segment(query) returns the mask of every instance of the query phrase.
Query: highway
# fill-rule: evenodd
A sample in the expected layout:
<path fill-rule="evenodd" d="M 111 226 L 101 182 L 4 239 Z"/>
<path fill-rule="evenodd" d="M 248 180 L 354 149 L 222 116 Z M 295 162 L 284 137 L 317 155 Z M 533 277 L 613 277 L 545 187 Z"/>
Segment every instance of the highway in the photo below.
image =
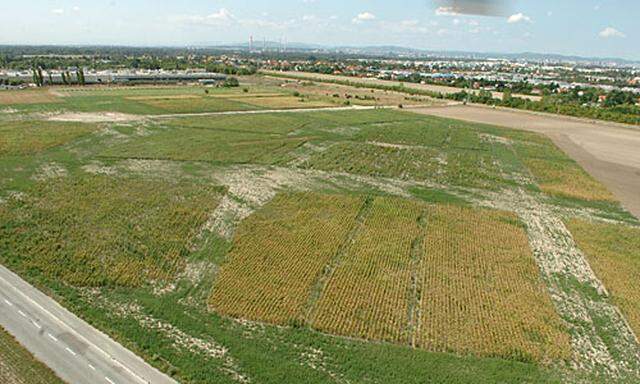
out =
<path fill-rule="evenodd" d="M 65 309 L 56 302 L 23 280 L 4 266 L 0 266 L 0 324 L 37 358 L 48 366 L 62 379 L 70 384 L 141 384 L 145 383 L 162 384 L 177 384 L 177 382 L 146 363 L 142 359 L 87 323 Z"/>

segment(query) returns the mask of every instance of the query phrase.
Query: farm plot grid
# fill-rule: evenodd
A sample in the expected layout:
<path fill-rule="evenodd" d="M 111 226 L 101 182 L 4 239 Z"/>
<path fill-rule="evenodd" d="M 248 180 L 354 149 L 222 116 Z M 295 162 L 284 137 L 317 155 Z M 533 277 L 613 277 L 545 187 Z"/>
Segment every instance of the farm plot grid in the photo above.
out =
<path fill-rule="evenodd" d="M 225 315 L 288 325 L 306 323 L 321 331 L 371 340 L 382 340 L 411 345 L 430 350 L 505 357 L 518 360 L 548 362 L 568 358 L 570 354 L 569 336 L 565 331 L 541 280 L 523 229 L 515 216 L 506 213 L 443 205 L 434 206 L 399 198 L 371 197 L 365 199 L 334 195 L 306 195 L 288 194 L 277 198 L 265 208 L 242 224 L 228 262 L 223 265 L 210 297 L 210 307 Z M 327 200 L 331 201 L 331 210 L 311 208 Z M 321 251 L 312 246 L 317 243 L 332 244 Z M 334 209 L 343 205 L 343 213 Z"/>
<path fill-rule="evenodd" d="M 103 151 L 100 156 L 112 158 L 131 158 L 213 162 L 226 164 L 239 163 L 270 164 L 304 169 L 398 179 L 413 182 L 432 182 L 447 185 L 495 190 L 518 187 L 538 189 L 552 196 L 561 196 L 579 200 L 612 202 L 612 195 L 549 141 L 536 134 L 527 134 L 506 129 L 386 110 L 368 111 L 294 113 L 179 118 L 163 121 L 147 129 L 149 135 L 132 139 Z M 306 154 L 299 148 L 307 144 L 320 149 Z"/>
<path fill-rule="evenodd" d="M 55 88 L 45 91 L 0 91 L 0 106 L 10 108 L 22 112 L 53 112 L 57 111 L 78 112 L 116 112 L 141 115 L 146 115 L 241 111 L 271 109 L 320 108 L 337 105 L 332 99 L 312 96 L 305 96 L 273 86 L 263 86 L 250 82 L 238 88 L 210 88 L 199 86 L 167 87 L 156 86 L 65 88 Z"/>
<path fill-rule="evenodd" d="M 563 328 L 546 289 L 540 278 L 524 229 L 514 214 L 499 211 L 479 210 L 456 206 L 440 205 L 430 210 L 422 248 L 423 256 L 420 262 L 418 275 L 421 282 L 419 315 L 416 324 L 415 340 L 417 345 L 430 350 L 459 352 L 504 356 L 523 360 L 546 361 L 570 358 L 571 351 L 569 336 Z"/>
<path fill-rule="evenodd" d="M 168 280 L 184 267 L 185 258 L 189 253 L 189 247 L 211 211 L 215 209 L 223 191 L 217 187 L 175 184 L 150 180 L 87 175 L 79 178 L 64 178 L 38 183 L 27 197 L 11 199 L 5 204 L 0 205 L 0 251 L 3 263 L 13 266 L 19 270 L 44 275 L 51 279 L 78 286 L 118 286 L 137 287 L 152 281 Z"/>

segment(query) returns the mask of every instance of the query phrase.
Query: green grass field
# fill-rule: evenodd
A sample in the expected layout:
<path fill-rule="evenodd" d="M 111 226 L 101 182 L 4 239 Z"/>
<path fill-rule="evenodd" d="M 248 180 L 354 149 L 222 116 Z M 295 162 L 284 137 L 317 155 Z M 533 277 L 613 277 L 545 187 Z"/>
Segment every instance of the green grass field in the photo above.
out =
<path fill-rule="evenodd" d="M 62 304 L 182 383 L 592 383 L 634 383 L 640 381 L 640 349 L 616 314 L 618 306 L 635 328 L 633 288 L 618 282 L 633 276 L 614 272 L 631 270 L 636 220 L 619 206 L 602 186 L 541 135 L 387 109 L 150 118 L 112 123 L 74 123 L 46 121 L 47 116 L 27 113 L 41 111 L 105 111 L 148 114 L 251 108 L 314 106 L 319 99 L 293 97 L 278 86 L 253 84 L 245 94 L 242 88 L 210 90 L 192 87 L 80 88 L 58 89 L 58 94 L 2 99 L 17 112 L 0 115 L 0 262 L 50 294 Z M 581 263 L 582 250 L 612 295 L 595 292 Z M 611 227 L 574 223 L 575 218 L 598 224 L 605 218 Z M 635 228 L 621 238 L 617 228 Z M 562 222 L 574 233 L 577 246 Z"/>
<path fill-rule="evenodd" d="M 200 86 L 167 87 L 161 86 L 67 88 L 58 88 L 50 90 L 24 91 L 3 91 L 0 95 L 0 108 L 14 109 L 20 112 L 116 112 L 128 114 L 145 115 L 240 111 L 270 109 L 318 108 L 336 105 L 328 98 L 293 96 L 293 92 L 274 87 L 250 83 L 238 88 L 208 88 Z"/>

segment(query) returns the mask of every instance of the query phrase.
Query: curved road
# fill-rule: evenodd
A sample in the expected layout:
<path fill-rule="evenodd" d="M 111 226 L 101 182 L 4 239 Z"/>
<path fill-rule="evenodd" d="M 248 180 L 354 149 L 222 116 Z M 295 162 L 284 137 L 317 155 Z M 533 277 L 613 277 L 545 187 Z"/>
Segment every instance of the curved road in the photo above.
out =
<path fill-rule="evenodd" d="M 139 357 L 65 309 L 52 299 L 42 293 L 5 267 L 0 266 L 0 324 L 37 358 L 48 366 L 62 379 L 70 384 L 177 384 L 177 382 L 146 363 Z"/>

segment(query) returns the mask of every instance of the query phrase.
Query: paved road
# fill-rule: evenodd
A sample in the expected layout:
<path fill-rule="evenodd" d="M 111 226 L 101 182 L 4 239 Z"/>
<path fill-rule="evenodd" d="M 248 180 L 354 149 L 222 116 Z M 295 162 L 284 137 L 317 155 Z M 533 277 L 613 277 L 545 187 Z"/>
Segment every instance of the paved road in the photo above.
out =
<path fill-rule="evenodd" d="M 56 302 L 27 283 L 18 276 L 4 267 L 0 265 L 0 324 L 37 358 L 48 366 L 61 378 L 70 384 L 141 384 L 145 383 L 162 384 L 176 384 L 178 383 L 149 365 L 140 358 L 62 307 Z"/>
<path fill-rule="evenodd" d="M 537 114 L 514 110 L 500 109 L 469 105 L 465 106 L 439 107 L 411 109 L 415 112 L 476 122 L 498 125 L 542 133 L 548 136 L 562 149 L 573 158 L 589 173 L 608 187 L 631 213 L 640 219 L 640 127 L 626 126 L 619 124 L 578 119 L 548 114 Z"/>

